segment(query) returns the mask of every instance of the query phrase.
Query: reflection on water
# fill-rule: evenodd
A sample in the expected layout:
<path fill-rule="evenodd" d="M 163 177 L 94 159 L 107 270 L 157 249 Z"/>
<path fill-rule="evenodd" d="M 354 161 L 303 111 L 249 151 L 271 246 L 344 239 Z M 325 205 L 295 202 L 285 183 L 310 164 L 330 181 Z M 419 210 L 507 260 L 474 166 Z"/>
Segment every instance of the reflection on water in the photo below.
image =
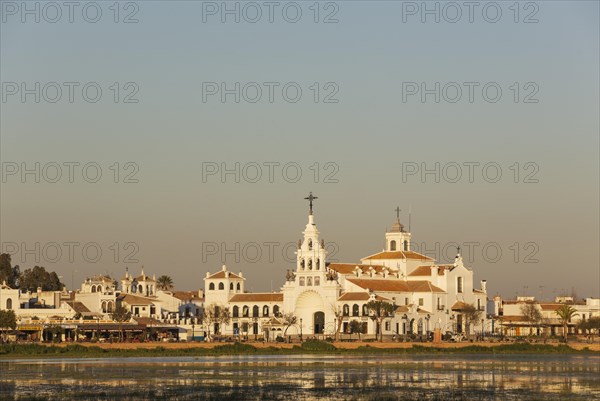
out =
<path fill-rule="evenodd" d="M 217 357 L 68 359 L 26 360 L 0 361 L 0 399 L 58 399 L 183 400 L 387 400 L 542 400 L 546 401 L 571 400 L 600 400 L 600 357 L 594 356 L 430 356 L 374 356 L 354 357 L 332 356 L 239 356 Z"/>

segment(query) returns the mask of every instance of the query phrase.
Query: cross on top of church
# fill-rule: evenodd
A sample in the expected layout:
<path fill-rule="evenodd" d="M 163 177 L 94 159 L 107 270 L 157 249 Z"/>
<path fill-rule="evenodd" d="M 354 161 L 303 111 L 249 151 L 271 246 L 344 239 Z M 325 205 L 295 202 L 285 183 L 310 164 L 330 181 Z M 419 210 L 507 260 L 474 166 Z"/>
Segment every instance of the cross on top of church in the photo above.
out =
<path fill-rule="evenodd" d="M 309 200 L 310 215 L 314 214 L 313 213 L 313 202 L 316 198 L 317 199 L 319 198 L 315 196 L 314 197 L 311 191 L 309 195 L 309 196 L 304 198 L 305 200 Z"/>
<path fill-rule="evenodd" d="M 401 210 L 398 205 L 397 208 L 395 210 L 397 215 L 397 219 L 400 220 L 400 214 Z"/>

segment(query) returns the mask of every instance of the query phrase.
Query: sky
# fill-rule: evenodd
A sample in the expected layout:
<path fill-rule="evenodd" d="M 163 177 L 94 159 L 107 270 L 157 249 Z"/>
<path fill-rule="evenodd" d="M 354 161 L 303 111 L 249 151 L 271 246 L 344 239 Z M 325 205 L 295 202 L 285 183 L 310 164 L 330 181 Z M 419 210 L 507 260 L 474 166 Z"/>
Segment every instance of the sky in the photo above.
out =
<path fill-rule="evenodd" d="M 353 262 L 383 249 L 385 232 L 394 222 L 397 205 L 403 225 L 413 233 L 413 248 L 444 263 L 453 260 L 458 245 L 477 282 L 486 278 L 491 295 L 551 297 L 574 291 L 578 297 L 600 296 L 599 221 L 599 3 L 595 1 L 474 2 L 471 9 L 462 2 L 349 1 L 327 2 L 204 2 L 200 1 L 74 2 L 71 9 L 60 2 L 1 2 L 0 12 L 0 146 L 1 170 L 0 245 L 22 269 L 42 265 L 59 273 L 68 288 L 97 273 L 123 277 L 125 270 L 171 276 L 179 290 L 201 289 L 206 272 L 219 270 L 224 262 L 233 271 L 243 271 L 249 291 L 276 291 L 283 285 L 287 269 L 295 268 L 293 248 L 307 223 L 307 194 L 315 193 L 315 219 L 333 261 Z"/>

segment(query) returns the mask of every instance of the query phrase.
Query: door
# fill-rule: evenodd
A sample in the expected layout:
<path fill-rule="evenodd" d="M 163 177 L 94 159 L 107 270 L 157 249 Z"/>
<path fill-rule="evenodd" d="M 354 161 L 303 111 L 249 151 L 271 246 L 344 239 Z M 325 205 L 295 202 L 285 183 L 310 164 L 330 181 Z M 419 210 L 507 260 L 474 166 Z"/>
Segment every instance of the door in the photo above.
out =
<path fill-rule="evenodd" d="M 324 312 L 315 312 L 314 315 L 314 334 L 323 334 L 324 330 L 325 317 Z"/>

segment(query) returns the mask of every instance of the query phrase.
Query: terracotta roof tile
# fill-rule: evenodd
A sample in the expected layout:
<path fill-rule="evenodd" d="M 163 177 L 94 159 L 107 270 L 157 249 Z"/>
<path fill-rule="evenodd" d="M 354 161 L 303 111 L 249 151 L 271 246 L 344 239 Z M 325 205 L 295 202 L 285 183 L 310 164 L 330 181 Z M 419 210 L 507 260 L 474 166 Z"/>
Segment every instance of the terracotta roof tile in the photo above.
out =
<path fill-rule="evenodd" d="M 220 279 L 227 278 L 225 274 L 227 272 L 223 271 L 219 271 L 206 278 L 211 279 Z M 239 279 L 243 279 L 240 276 L 232 272 L 228 272 L 229 274 L 229 278 Z"/>
<path fill-rule="evenodd" d="M 445 292 L 441 289 L 433 285 L 428 281 L 410 281 L 394 279 L 370 279 L 348 278 L 348 281 L 362 288 L 374 291 L 393 292 Z"/>
<path fill-rule="evenodd" d="M 148 298 L 138 296 L 130 294 L 122 294 L 117 298 L 121 301 L 126 303 L 130 305 L 149 305 L 153 304 L 153 300 Z"/>
<path fill-rule="evenodd" d="M 384 251 L 365 257 L 360 260 L 375 260 L 398 259 L 403 259 L 426 260 L 434 260 L 434 259 L 413 251 Z"/>
<path fill-rule="evenodd" d="M 247 293 L 243 294 L 237 294 L 232 297 L 228 302 L 283 302 L 283 293 Z"/>

